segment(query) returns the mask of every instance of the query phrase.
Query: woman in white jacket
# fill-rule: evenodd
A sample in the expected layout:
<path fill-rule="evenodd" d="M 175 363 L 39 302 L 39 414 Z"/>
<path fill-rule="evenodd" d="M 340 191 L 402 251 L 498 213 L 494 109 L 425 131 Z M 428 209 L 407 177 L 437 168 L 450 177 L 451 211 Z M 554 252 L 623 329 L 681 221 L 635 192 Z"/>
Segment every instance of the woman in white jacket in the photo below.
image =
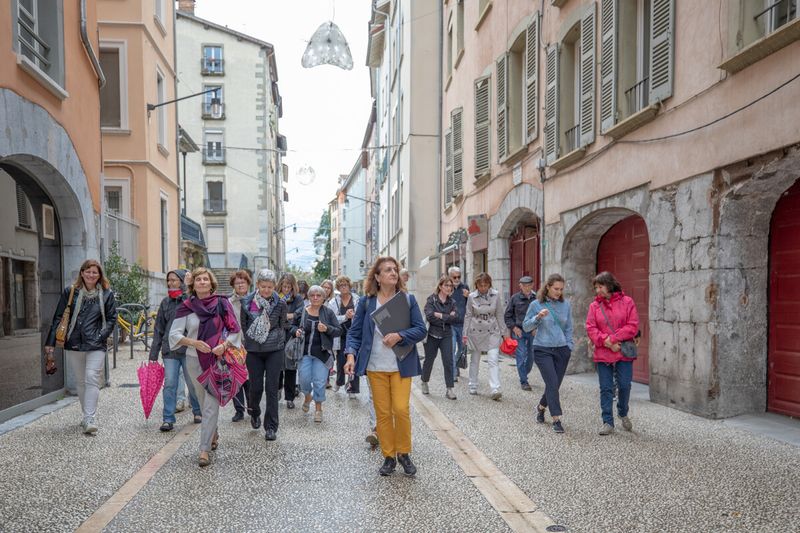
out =
<path fill-rule="evenodd" d="M 476 290 L 471 292 L 467 300 L 463 331 L 463 342 L 471 351 L 471 358 L 469 368 L 469 394 L 476 395 L 478 388 L 478 373 L 481 355 L 485 353 L 488 357 L 489 375 L 489 383 L 491 391 L 491 398 L 496 401 L 502 398 L 499 371 L 499 346 L 508 333 L 504 320 L 504 309 L 499 292 L 492 288 L 492 280 L 489 274 L 483 272 L 477 276 L 475 283 Z"/>
<path fill-rule="evenodd" d="M 358 303 L 358 296 L 352 293 L 352 289 L 351 280 L 346 276 L 339 276 L 336 280 L 336 288 L 341 294 L 332 297 L 327 303 L 327 307 L 333 311 L 336 315 L 339 323 L 342 327 L 342 334 L 334 340 L 333 348 L 335 353 L 337 370 L 335 387 L 335 391 L 346 384 L 346 376 L 343 370 L 346 359 L 342 345 L 352 322 L 356 307 Z M 360 391 L 359 386 L 359 379 L 354 377 L 348 386 L 348 391 L 350 399 L 355 398 Z"/>

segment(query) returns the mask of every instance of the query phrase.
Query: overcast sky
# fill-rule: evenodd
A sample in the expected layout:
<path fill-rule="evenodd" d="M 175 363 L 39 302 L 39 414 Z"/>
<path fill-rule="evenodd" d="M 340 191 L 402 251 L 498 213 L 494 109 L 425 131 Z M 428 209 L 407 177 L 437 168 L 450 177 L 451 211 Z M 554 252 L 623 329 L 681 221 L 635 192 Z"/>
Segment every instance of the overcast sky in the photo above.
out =
<path fill-rule="evenodd" d="M 206 0 L 197 0 L 195 15 L 271 43 L 275 48 L 280 93 L 283 99 L 283 117 L 279 123 L 280 132 L 287 137 L 289 152 L 284 160 L 290 171 L 288 189 L 290 201 L 285 204 L 286 224 L 297 224 L 297 233 L 286 231 L 287 261 L 308 269 L 316 258 L 313 246 L 313 236 L 322 213 L 336 191 L 338 175 L 349 173 L 358 156 L 370 110 L 369 70 L 366 66 L 367 25 L 370 15 L 370 0 Z M 313 32 L 332 17 L 348 40 L 355 68 L 347 71 L 328 65 L 307 69 L 301 67 L 301 57 Z M 313 182 L 302 184 L 297 172 L 303 166 L 313 167 L 316 176 Z"/>

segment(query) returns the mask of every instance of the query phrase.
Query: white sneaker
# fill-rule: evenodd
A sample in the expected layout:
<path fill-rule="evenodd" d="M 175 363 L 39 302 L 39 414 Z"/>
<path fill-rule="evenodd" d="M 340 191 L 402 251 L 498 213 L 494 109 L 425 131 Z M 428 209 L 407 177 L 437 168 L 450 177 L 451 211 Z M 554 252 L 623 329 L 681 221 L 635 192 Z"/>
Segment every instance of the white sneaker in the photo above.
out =
<path fill-rule="evenodd" d="M 348 392 L 348 398 L 352 400 L 353 399 L 357 399 L 357 395 L 354 393 L 350 392 L 349 394 Z"/>
<path fill-rule="evenodd" d="M 454 393 L 453 388 L 448 388 L 446 391 L 446 398 L 453 400 L 456 400 L 457 398 L 456 394 Z"/>
<path fill-rule="evenodd" d="M 606 423 L 604 423 L 601 428 L 599 432 L 599 435 L 606 436 L 612 434 L 614 430 L 614 427 Z"/>
<path fill-rule="evenodd" d="M 84 434 L 91 435 L 95 434 L 98 430 L 97 426 L 93 420 L 87 420 L 89 421 L 84 421 L 83 426 L 84 424 Z"/>
<path fill-rule="evenodd" d="M 627 431 L 632 431 L 632 423 L 627 415 L 623 417 L 620 417 L 622 422 L 623 428 Z"/>
<path fill-rule="evenodd" d="M 420 386 L 422 394 L 429 394 L 429 387 L 427 382 L 421 381 L 420 384 Z"/>
<path fill-rule="evenodd" d="M 502 397 L 502 393 L 498 390 L 496 390 L 492 392 L 491 397 L 492 400 L 499 401 Z"/>
<path fill-rule="evenodd" d="M 186 404 L 184 401 L 180 401 L 176 403 L 176 405 L 175 412 L 178 413 L 183 412 L 186 408 Z"/>
<path fill-rule="evenodd" d="M 468 392 L 469 392 L 470 395 L 477 395 L 478 393 L 477 388 L 469 388 Z"/>
<path fill-rule="evenodd" d="M 334 384 L 333 386 L 333 390 L 334 392 L 338 392 L 338 391 L 340 387 L 338 384 Z"/>

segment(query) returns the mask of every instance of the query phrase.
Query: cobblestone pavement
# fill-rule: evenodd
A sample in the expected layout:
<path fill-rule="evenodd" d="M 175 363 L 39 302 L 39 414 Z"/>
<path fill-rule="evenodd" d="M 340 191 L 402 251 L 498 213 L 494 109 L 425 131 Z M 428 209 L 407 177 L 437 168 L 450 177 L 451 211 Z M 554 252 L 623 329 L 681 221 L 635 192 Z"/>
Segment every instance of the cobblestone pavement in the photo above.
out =
<path fill-rule="evenodd" d="M 572 532 L 735 531 L 800 531 L 800 448 L 651 403 L 640 397 L 632 400 L 633 433 L 619 430 L 609 438 L 596 435 L 600 424 L 597 386 L 580 377 L 567 377 L 563 389 L 565 435 L 558 435 L 533 421 L 533 406 L 543 390 L 536 368 L 531 375 L 534 392 L 520 391 L 512 359 L 502 359 L 503 398 L 499 403 L 488 398 L 486 364 L 482 363 L 480 396 L 468 396 L 465 377 L 456 385 L 457 401 L 445 400 L 440 364 L 435 364 L 430 399 L 484 454 L 556 522 Z M 106 527 L 106 531 L 509 531 L 509 527 L 467 477 L 417 413 L 413 412 L 414 458 L 420 472 L 414 480 L 398 474 L 384 479 L 377 474 L 381 456 L 363 441 L 368 425 L 366 399 L 352 400 L 330 390 L 323 424 L 314 424 L 312 415 L 280 406 L 281 425 L 277 442 L 265 443 L 262 430 L 252 430 L 247 420 L 232 424 L 232 405 L 221 412 L 220 446 L 210 467 L 201 470 L 196 464 L 199 431 L 193 434 Z M 112 386 L 100 392 L 100 432 L 93 438 L 79 433 L 80 409 L 76 402 L 0 436 L 0 531 L 70 531 L 77 528 L 177 434 L 159 432 L 161 405 L 159 398 L 149 421 L 143 419 L 136 382 L 135 367 L 145 356 L 139 353 L 135 362 L 123 358 L 112 374 Z M 192 426 L 189 411 L 178 415 L 178 426 Z"/>

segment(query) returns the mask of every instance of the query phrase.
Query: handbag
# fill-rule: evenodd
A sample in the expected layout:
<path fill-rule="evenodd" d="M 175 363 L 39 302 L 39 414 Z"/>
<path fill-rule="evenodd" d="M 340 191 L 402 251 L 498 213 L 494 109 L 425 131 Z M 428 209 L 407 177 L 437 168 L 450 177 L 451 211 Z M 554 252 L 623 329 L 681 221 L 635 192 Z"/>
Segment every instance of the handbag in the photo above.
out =
<path fill-rule="evenodd" d="M 224 357 L 228 363 L 232 362 L 240 365 L 244 365 L 246 360 L 247 351 L 242 347 L 229 346 L 224 353 Z"/>
<path fill-rule="evenodd" d="M 68 302 L 56 331 L 56 347 L 63 348 L 65 344 L 70 321 L 71 309 L 75 289 L 74 284 L 70 290 Z"/>
<path fill-rule="evenodd" d="M 627 340 L 620 343 L 620 351 L 624 357 L 631 359 L 636 359 L 638 355 L 638 350 L 636 345 L 633 340 Z M 598 304 L 599 307 L 608 325 L 612 332 L 616 335 L 616 331 L 610 322 L 608 318 L 603 309 L 602 304 Z"/>
<path fill-rule="evenodd" d="M 468 361 L 467 356 L 468 348 L 465 346 L 463 346 L 459 353 L 457 361 L 457 367 L 461 369 L 468 369 Z"/>
<path fill-rule="evenodd" d="M 287 370 L 296 370 L 299 362 L 302 357 L 303 345 L 304 338 L 291 337 L 286 343 L 284 348 L 285 360 L 284 368 Z"/>

